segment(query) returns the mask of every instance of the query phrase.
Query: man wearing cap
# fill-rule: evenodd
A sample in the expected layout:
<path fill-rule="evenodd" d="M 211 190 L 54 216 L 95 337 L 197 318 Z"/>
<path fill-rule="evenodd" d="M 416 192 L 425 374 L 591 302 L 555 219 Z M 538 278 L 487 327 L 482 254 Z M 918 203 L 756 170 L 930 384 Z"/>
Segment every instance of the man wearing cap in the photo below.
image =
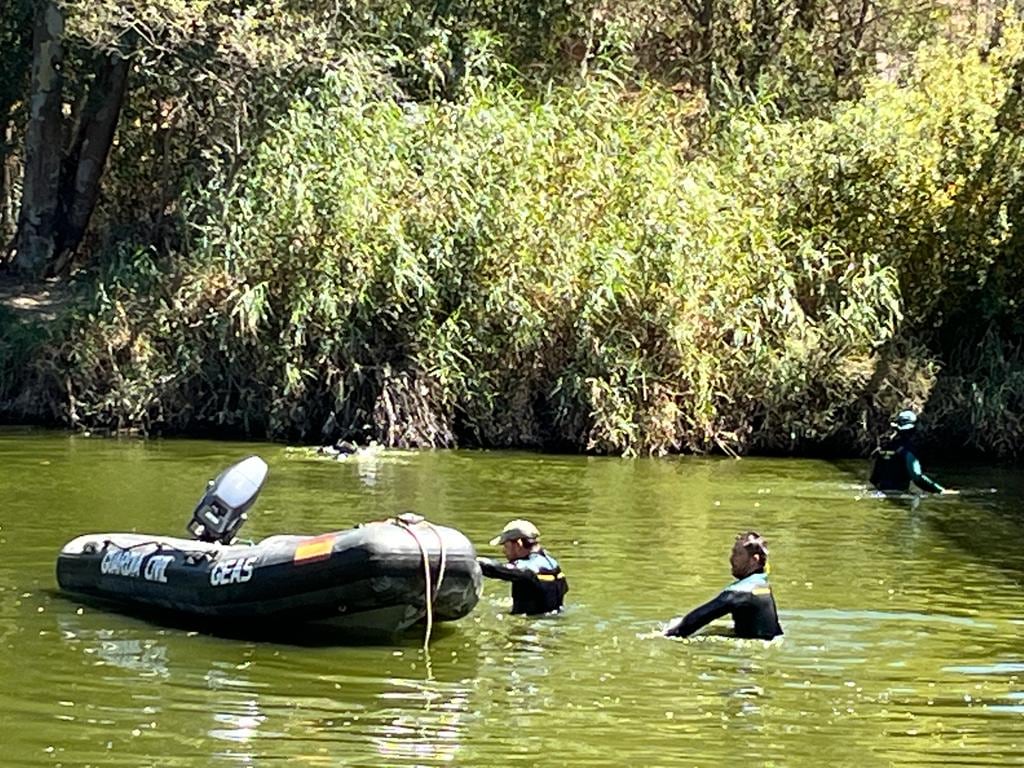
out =
<path fill-rule="evenodd" d="M 547 613 L 561 609 L 568 584 L 556 560 L 539 545 L 540 532 L 530 521 L 520 519 L 510 521 L 498 536 L 490 541 L 491 546 L 500 545 L 503 549 L 507 562 L 503 563 L 489 558 L 477 558 L 484 576 L 510 582 L 513 602 L 511 613 L 533 615 Z"/>
<path fill-rule="evenodd" d="M 752 531 L 738 535 L 729 558 L 732 574 L 737 580 L 722 591 L 718 596 L 684 616 L 673 619 L 664 631 L 664 635 L 671 637 L 687 637 L 714 620 L 731 612 L 735 637 L 769 640 L 783 633 L 778 620 L 777 610 L 766 573 L 768 549 L 765 541 L 758 533 Z"/>
<path fill-rule="evenodd" d="M 877 450 L 870 481 L 878 490 L 884 491 L 909 492 L 911 481 L 922 490 L 933 493 L 957 493 L 951 489 L 946 489 L 923 473 L 920 463 L 914 453 L 912 445 L 917 424 L 917 414 L 911 410 L 904 410 L 898 414 L 891 424 L 894 430 L 884 448 Z"/>

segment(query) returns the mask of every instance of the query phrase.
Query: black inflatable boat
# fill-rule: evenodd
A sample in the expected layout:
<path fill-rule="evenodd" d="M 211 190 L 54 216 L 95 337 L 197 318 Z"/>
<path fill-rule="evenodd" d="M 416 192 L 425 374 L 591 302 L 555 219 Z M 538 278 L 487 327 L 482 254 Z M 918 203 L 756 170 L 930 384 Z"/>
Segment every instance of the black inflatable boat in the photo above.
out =
<path fill-rule="evenodd" d="M 79 536 L 65 545 L 57 559 L 57 581 L 64 592 L 111 603 L 122 609 L 163 612 L 260 629 L 311 622 L 357 632 L 394 633 L 421 621 L 453 621 L 468 615 L 479 600 L 482 578 L 473 545 L 458 530 L 433 524 L 409 513 L 390 520 L 367 523 L 351 529 L 311 536 L 275 535 L 254 544 L 232 543 L 266 476 L 266 464 L 257 457 L 250 457 L 225 471 L 214 481 L 196 509 L 189 527 L 194 539 L 127 533 L 101 533 Z"/>

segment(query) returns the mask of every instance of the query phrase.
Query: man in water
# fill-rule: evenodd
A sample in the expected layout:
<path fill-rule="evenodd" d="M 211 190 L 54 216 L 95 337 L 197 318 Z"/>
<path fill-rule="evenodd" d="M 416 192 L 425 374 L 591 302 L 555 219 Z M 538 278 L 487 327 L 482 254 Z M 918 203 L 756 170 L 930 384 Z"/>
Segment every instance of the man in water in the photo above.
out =
<path fill-rule="evenodd" d="M 510 520 L 498 536 L 490 541 L 491 546 L 501 545 L 507 561 L 503 563 L 489 558 L 477 558 L 484 576 L 510 582 L 513 601 L 511 613 L 533 615 L 547 613 L 561 609 L 568 584 L 556 560 L 539 545 L 539 530 L 529 520 Z"/>
<path fill-rule="evenodd" d="M 870 481 L 878 490 L 884 491 L 909 492 L 911 481 L 922 490 L 933 493 L 957 493 L 957 491 L 945 488 L 924 474 L 912 446 L 917 423 L 917 414 L 911 410 L 904 410 L 897 415 L 891 425 L 894 429 L 884 448 L 877 451 Z"/>
<path fill-rule="evenodd" d="M 718 596 L 684 616 L 673 619 L 664 631 L 665 635 L 671 637 L 687 637 L 714 620 L 731 612 L 736 637 L 769 640 L 783 633 L 778 619 L 776 606 L 766 574 L 768 550 L 765 540 L 756 532 L 751 531 L 739 535 L 734 544 L 730 558 L 732 574 L 737 580 L 722 591 Z"/>

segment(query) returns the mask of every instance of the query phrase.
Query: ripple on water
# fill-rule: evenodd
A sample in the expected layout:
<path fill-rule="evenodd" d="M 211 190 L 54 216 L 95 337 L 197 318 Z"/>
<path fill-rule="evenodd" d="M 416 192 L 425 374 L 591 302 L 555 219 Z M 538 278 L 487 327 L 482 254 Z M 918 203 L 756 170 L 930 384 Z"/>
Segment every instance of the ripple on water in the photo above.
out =
<path fill-rule="evenodd" d="M 368 464 L 306 460 L 272 446 L 176 441 L 157 443 L 6 438 L 0 433 L 0 487 L 18 487 L 0 527 L 0 707 L 5 765 L 139 766 L 159 759 L 161 768 L 287 764 L 391 766 L 514 765 L 617 766 L 916 766 L 933 763 L 1020 764 L 1024 667 L 1015 537 L 1002 496 L 908 504 L 863 496 L 862 479 L 825 462 L 695 459 L 629 461 L 496 453 L 410 453 Z M 53 556 L 66 539 L 83 530 L 179 530 L 208 476 L 241 453 L 262 452 L 271 464 L 271 480 L 250 521 L 251 534 L 330 530 L 411 506 L 484 542 L 510 517 L 530 516 L 568 572 L 570 610 L 550 620 L 507 616 L 508 586 L 490 581 L 473 616 L 434 636 L 429 656 L 421 653 L 419 632 L 393 646 L 339 646 L 327 642 L 257 642 L 196 634 L 98 610 L 53 595 Z M 664 622 L 708 599 L 730 581 L 727 556 L 736 531 L 756 528 L 769 538 L 784 638 L 768 644 L 711 634 L 680 642 L 660 637 Z"/>

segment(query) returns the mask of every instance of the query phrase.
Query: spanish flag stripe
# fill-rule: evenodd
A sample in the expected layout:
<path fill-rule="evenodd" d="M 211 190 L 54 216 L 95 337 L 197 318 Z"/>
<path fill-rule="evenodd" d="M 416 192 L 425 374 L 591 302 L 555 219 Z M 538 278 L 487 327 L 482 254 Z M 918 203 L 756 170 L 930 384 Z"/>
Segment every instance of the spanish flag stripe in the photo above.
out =
<path fill-rule="evenodd" d="M 299 564 L 313 562 L 329 558 L 332 552 L 335 539 L 335 533 L 318 536 L 308 539 L 297 545 L 294 555 L 293 562 Z"/>

